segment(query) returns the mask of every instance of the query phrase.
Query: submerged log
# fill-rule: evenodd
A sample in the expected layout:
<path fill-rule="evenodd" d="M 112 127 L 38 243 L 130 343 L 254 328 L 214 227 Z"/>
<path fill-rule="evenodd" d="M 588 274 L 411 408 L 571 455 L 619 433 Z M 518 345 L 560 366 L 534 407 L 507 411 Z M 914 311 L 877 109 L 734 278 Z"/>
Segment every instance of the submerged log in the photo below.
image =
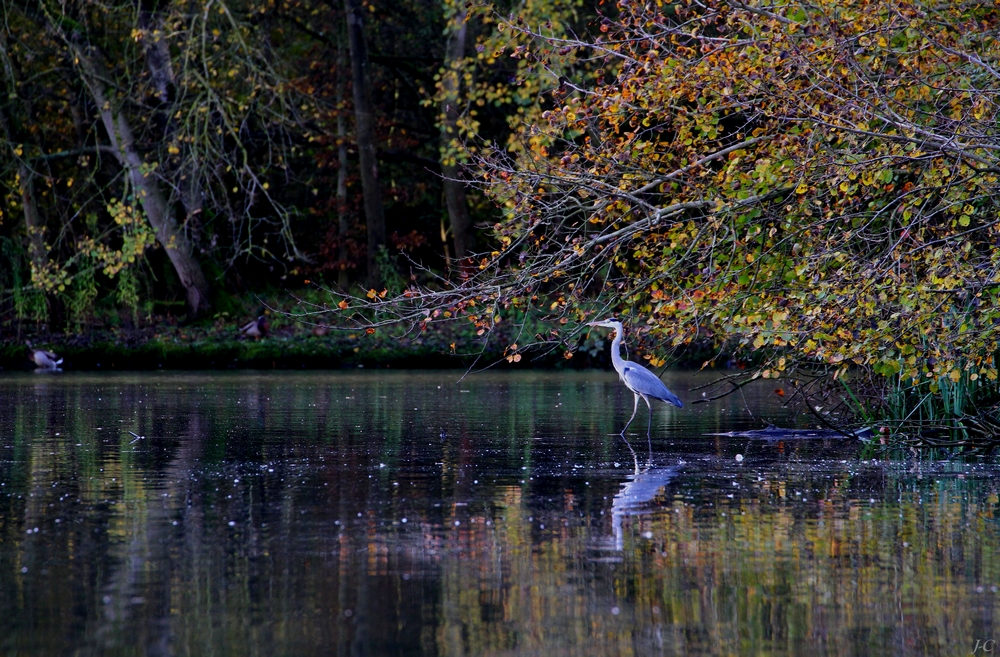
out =
<path fill-rule="evenodd" d="M 855 439 L 870 440 L 874 433 L 870 427 L 854 431 L 840 431 L 829 429 L 795 429 L 778 427 L 774 425 L 768 425 L 765 429 L 703 434 L 710 436 L 737 437 L 770 440 L 781 440 L 842 439 L 851 440 Z"/>

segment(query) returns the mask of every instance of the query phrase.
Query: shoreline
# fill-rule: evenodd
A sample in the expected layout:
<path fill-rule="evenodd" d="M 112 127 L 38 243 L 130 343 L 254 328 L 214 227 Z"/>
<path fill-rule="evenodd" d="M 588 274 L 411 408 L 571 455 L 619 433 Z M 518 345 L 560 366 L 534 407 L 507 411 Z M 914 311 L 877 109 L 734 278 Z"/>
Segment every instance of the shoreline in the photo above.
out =
<path fill-rule="evenodd" d="M 296 326 L 285 326 L 260 339 L 234 335 L 235 330 L 223 331 L 202 327 L 159 327 L 155 330 L 131 331 L 117 330 L 94 332 L 85 335 L 33 334 L 18 339 L 10 335 L 0 339 L 0 371 L 30 371 L 36 368 L 28 357 L 27 339 L 34 347 L 53 351 L 65 360 L 61 366 L 64 371 L 153 370 L 302 370 L 368 368 L 421 369 L 431 370 L 496 367 L 504 369 L 603 369 L 611 367 L 605 341 L 582 338 L 569 359 L 564 346 L 543 344 L 516 350 L 523 357 L 510 360 L 512 340 L 501 331 L 484 339 L 463 326 L 447 325 L 419 333 L 384 330 L 368 335 L 364 330 L 338 330 L 319 337 Z M 672 366 L 686 369 L 700 366 L 706 358 L 706 351 L 694 349 L 679 354 Z"/>

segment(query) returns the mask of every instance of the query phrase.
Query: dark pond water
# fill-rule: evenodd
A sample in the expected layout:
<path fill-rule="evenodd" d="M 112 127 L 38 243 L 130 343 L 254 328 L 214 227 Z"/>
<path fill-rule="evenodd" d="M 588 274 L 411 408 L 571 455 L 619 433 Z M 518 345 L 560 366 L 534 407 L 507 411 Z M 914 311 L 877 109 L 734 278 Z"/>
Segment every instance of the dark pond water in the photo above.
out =
<path fill-rule="evenodd" d="M 756 441 L 703 434 L 759 426 L 746 411 L 788 424 L 797 420 L 778 407 L 772 385 L 712 404 L 658 409 L 648 447 L 643 412 L 633 427 L 636 458 L 617 434 L 633 403 L 611 373 L 480 374 L 457 384 L 457 373 L 319 373 L 3 375 L 0 379 L 0 655 L 558 655 L 833 654 L 985 654 L 1000 637 L 997 599 L 1000 582 L 999 473 L 992 464 L 865 460 L 857 443 L 842 440 Z M 676 375 L 667 383 L 686 400 L 697 377 Z"/>

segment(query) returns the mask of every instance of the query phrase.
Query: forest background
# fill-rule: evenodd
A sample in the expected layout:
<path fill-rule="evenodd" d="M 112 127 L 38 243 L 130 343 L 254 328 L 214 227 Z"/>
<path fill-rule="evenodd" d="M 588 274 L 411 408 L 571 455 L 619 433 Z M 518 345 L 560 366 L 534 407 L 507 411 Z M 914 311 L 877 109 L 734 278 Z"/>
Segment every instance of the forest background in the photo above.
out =
<path fill-rule="evenodd" d="M 1000 15 L 994 2 L 823 0 L 808 2 L 525 0 L 487 5 L 446 0 L 380 1 L 110 0 L 106 2 L 0 0 L 0 151 L 0 324 L 7 361 L 24 356 L 23 338 L 34 337 L 73 351 L 79 364 L 249 363 L 293 356 L 314 364 L 390 360 L 401 352 L 430 363 L 442 353 L 509 363 L 592 363 L 603 343 L 583 330 L 584 321 L 615 313 L 630 325 L 639 356 L 655 367 L 678 361 L 709 367 L 738 363 L 705 398 L 737 390 L 749 380 L 775 378 L 775 390 L 823 418 L 838 406 L 860 422 L 882 422 L 894 434 L 922 433 L 924 442 L 990 440 L 997 435 L 998 217 L 997 91 L 1000 87 Z M 272 338 L 234 340 L 263 304 Z"/>

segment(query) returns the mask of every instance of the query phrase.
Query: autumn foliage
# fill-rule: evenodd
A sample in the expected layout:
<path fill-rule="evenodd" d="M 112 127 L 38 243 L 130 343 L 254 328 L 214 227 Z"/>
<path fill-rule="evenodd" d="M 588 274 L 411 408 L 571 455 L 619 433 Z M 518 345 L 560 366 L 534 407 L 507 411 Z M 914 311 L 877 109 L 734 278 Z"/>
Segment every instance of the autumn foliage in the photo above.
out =
<path fill-rule="evenodd" d="M 542 123 L 531 127 L 530 148 L 514 157 L 497 153 L 481 161 L 484 186 L 505 211 L 497 236 L 504 248 L 482 267 L 505 260 L 514 262 L 510 288 L 561 290 L 567 315 L 582 319 L 597 301 L 647 326 L 652 336 L 676 346 L 703 340 L 768 357 L 758 373 L 776 378 L 800 363 L 826 364 L 839 376 L 852 364 L 919 394 L 940 395 L 942 386 L 996 382 L 999 268 L 997 91 L 1000 87 L 1000 15 L 994 3 L 897 2 L 838 0 L 812 3 L 618 2 L 616 18 L 603 20 L 590 40 L 556 38 L 543 29 L 511 22 L 511 30 L 534 37 L 531 45 L 511 53 L 551 73 L 552 104 Z M 550 56 L 576 52 L 576 68 L 547 66 Z"/>
<path fill-rule="evenodd" d="M 904 418 L 925 399 L 941 399 L 952 419 L 991 412 L 997 402 L 998 238 L 1000 14 L 994 2 L 835 0 L 784 3 L 708 0 L 584 3 L 579 0 L 541 0 L 498 6 L 447 2 L 363 3 L 372 20 L 377 149 L 389 229 L 385 285 L 355 293 L 342 289 L 324 310 L 373 326 L 402 319 L 424 326 L 437 319 L 470 319 L 485 334 L 510 310 L 546 312 L 553 328 L 545 335 L 573 352 L 580 322 L 597 314 L 620 314 L 654 348 L 650 361 L 692 344 L 743 357 L 749 376 L 797 378 L 806 369 L 849 387 L 856 410 L 898 406 Z M 21 91 L 4 101 L 4 143 L 12 157 L 4 172 L 10 216 L 23 216 L 18 257 L 39 293 L 93 298 L 96 283 L 133 280 L 145 255 L 172 243 L 142 221 L 154 182 L 170 206 L 160 223 L 175 221 L 191 240 L 190 259 L 217 268 L 264 263 L 283 280 L 338 269 L 340 286 L 362 277 L 349 261 L 362 251 L 359 198 L 339 10 L 305 1 L 280 6 L 238 2 L 208 18 L 183 8 L 148 15 L 126 3 L 111 17 L 84 8 L 74 14 L 12 10 L 13 21 L 42 35 L 32 59 L 25 42 L 3 41 L 12 61 L 29 68 L 7 81 Z M 49 109 L 30 66 L 52 61 L 68 111 Z M 136 126 L 135 156 L 107 146 L 114 120 Z M 156 103 L 125 101 L 130 79 L 144 82 L 143 98 L 155 100 L 160 78 L 181 90 Z M 202 33 L 214 35 L 207 79 L 197 65 Z M 155 54 L 191 53 L 184 68 L 159 65 Z M 131 36 L 143 48 L 121 50 L 134 21 L 150 22 Z M 74 138 L 67 118 L 75 107 L 86 130 Z M 115 74 L 116 85 L 104 88 L 103 66 Z M 441 173 L 449 180 L 448 203 L 442 203 Z M 463 201 L 462 180 L 480 188 Z M 236 21 L 238 30 L 223 31 L 218 21 Z M 64 117 L 39 124 L 33 116 Z"/>

